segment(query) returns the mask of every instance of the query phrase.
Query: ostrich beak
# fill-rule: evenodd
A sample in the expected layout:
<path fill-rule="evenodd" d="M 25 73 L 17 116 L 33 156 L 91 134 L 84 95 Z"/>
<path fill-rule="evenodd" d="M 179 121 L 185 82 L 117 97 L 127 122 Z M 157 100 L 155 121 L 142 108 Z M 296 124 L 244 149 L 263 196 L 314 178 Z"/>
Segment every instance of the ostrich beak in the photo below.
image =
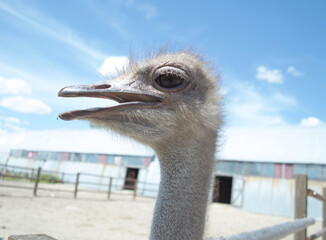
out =
<path fill-rule="evenodd" d="M 116 106 L 108 107 L 90 108 L 88 109 L 71 111 L 60 114 L 59 117 L 63 120 L 68 120 L 94 118 L 110 118 L 110 115 L 120 115 L 127 110 L 134 109 L 153 107 L 159 105 L 163 101 L 163 97 L 156 95 L 137 89 L 135 89 L 128 84 L 114 83 L 110 84 L 102 82 L 100 83 L 65 87 L 59 91 L 58 96 L 61 97 L 85 97 L 102 98 L 116 101 L 121 104 Z"/>

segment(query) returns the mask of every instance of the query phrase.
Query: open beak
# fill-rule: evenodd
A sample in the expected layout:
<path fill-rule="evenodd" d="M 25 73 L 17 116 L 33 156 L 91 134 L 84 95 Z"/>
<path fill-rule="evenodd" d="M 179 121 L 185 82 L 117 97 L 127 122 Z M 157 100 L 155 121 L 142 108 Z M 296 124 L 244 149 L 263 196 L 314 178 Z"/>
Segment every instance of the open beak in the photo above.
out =
<path fill-rule="evenodd" d="M 108 118 L 115 116 L 120 115 L 124 112 L 131 109 L 150 108 L 159 105 L 163 101 L 163 97 L 145 92 L 140 90 L 134 89 L 129 85 L 127 84 L 116 83 L 116 85 L 102 82 L 101 83 L 85 85 L 73 86 L 66 87 L 60 90 L 58 94 L 59 97 L 85 97 L 102 98 L 116 101 L 121 104 L 111 107 L 88 108 L 88 109 L 71 111 L 60 114 L 59 117 L 63 120 L 85 119 L 90 118 Z"/>

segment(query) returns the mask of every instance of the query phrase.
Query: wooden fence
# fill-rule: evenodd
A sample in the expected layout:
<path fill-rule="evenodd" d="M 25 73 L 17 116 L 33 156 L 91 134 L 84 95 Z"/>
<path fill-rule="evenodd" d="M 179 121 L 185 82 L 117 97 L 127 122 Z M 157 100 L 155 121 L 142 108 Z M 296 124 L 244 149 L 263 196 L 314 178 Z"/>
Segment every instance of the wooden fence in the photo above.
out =
<path fill-rule="evenodd" d="M 131 195 L 135 201 L 136 198 L 139 184 L 142 184 L 143 186 L 153 185 L 157 186 L 157 184 L 141 182 L 136 179 L 132 178 L 121 178 L 85 173 L 81 173 L 71 174 L 62 172 L 44 171 L 40 167 L 36 169 L 7 165 L 0 164 L 0 179 L 12 179 L 17 179 L 26 180 L 34 183 L 33 187 L 19 185 L 15 185 L 0 183 L 0 187 L 12 188 L 29 189 L 33 190 L 33 194 L 36 198 L 39 190 L 45 191 L 60 192 L 72 193 L 75 199 L 77 197 L 79 192 L 98 193 L 105 193 L 108 199 L 110 199 L 112 192 L 113 185 L 113 181 L 117 182 L 116 183 L 116 189 L 126 189 L 131 190 Z M 42 174 L 46 174 L 51 177 L 47 179 L 48 182 L 53 183 L 62 183 L 75 185 L 73 190 L 62 189 L 48 188 L 40 186 L 41 178 Z M 86 181 L 81 181 L 81 176 L 96 177 L 94 178 L 107 179 L 108 181 L 106 191 L 93 189 L 95 187 L 102 187 L 103 185 L 98 182 Z M 74 177 L 76 181 L 68 181 L 63 179 L 68 176 Z M 146 192 L 153 191 L 157 191 L 155 190 L 146 189 Z M 81 185 L 88 186 L 93 186 L 91 187 L 85 187 L 81 188 Z M 119 194 L 118 191 L 114 191 L 115 194 Z M 118 186 L 119 183 L 123 183 L 122 185 Z M 2 171 L 5 166 L 6 170 Z M 142 190 L 145 191 L 144 186 Z M 7 171 L 10 170 L 10 173 Z"/>

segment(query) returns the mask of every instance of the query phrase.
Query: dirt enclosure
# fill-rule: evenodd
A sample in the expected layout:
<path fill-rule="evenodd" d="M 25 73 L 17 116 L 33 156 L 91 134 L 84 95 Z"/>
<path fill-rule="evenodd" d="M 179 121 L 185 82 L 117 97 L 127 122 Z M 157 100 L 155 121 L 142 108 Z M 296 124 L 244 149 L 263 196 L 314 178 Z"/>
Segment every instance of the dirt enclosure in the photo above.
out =
<path fill-rule="evenodd" d="M 37 197 L 33 197 L 33 191 L 29 189 L 21 189 L 0 187 L 0 238 L 6 239 L 11 235 L 45 233 L 59 240 L 87 240 L 91 239 L 110 240 L 118 239 L 121 240 L 141 240 L 148 239 L 149 235 L 151 220 L 155 203 L 155 199 L 149 198 L 137 197 L 134 202 L 132 192 L 126 190 L 118 194 L 111 194 L 111 200 L 107 200 L 106 194 L 90 193 L 79 192 L 77 200 L 73 198 L 73 193 L 66 193 L 40 190 Z M 209 206 L 206 231 L 205 237 L 218 236 L 226 236 L 235 234 L 281 223 L 292 220 L 287 218 L 244 212 L 229 205 L 213 203 Z M 42 182 L 41 187 L 69 190 L 73 191 L 73 185 L 53 184 L 43 184 Z M 33 183 L 27 183 L 3 181 L 0 180 L 0 184 L 10 184 L 14 186 L 21 185 L 28 187 L 33 187 Z M 318 221 L 315 225 L 309 228 L 308 232 L 312 233 L 322 228 Z M 293 239 L 293 235 L 284 239 Z"/>

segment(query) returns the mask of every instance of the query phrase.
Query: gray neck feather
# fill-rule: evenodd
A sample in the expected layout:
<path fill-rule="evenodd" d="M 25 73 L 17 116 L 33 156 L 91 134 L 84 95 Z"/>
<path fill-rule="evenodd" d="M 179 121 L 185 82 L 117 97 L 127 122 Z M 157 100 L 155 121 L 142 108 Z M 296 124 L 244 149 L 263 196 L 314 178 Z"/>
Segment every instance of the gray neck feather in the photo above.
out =
<path fill-rule="evenodd" d="M 155 149 L 159 159 L 161 171 L 161 181 L 153 219 L 152 223 L 150 240 L 181 240 L 185 239 L 198 240 L 202 240 L 204 232 L 206 211 L 208 200 L 208 195 L 214 163 L 215 148 L 216 142 L 216 133 L 209 132 L 206 134 L 202 134 L 201 137 L 194 137 L 190 139 L 183 139 L 179 141 L 173 140 L 172 144 L 167 144 L 163 146 L 156 147 Z"/>

